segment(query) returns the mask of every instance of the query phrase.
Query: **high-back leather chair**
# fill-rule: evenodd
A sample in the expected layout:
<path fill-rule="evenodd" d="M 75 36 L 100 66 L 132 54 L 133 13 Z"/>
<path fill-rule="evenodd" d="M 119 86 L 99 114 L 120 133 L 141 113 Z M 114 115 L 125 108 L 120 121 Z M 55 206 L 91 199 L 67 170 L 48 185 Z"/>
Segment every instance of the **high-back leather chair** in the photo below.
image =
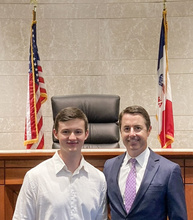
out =
<path fill-rule="evenodd" d="M 88 119 L 89 125 L 89 135 L 83 147 L 84 148 L 119 148 L 119 138 L 118 117 L 119 113 L 120 97 L 117 95 L 109 95 L 87 94 L 82 95 L 75 95 L 57 96 L 53 96 L 51 99 L 53 115 L 53 120 L 55 120 L 56 115 L 62 109 L 66 107 L 76 107 L 82 110 L 86 115 Z M 53 134 L 53 144 L 52 148 L 57 149 L 59 148 L 59 143 L 57 139 L 56 140 Z"/>

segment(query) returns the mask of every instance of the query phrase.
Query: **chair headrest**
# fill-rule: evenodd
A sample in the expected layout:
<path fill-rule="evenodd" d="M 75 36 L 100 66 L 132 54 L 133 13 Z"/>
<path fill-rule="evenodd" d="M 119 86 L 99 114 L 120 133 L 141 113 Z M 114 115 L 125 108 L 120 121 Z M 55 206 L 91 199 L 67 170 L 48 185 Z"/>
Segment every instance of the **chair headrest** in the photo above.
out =
<path fill-rule="evenodd" d="M 58 112 L 62 109 L 66 107 L 76 107 L 82 110 L 86 115 L 88 119 L 89 123 L 101 123 L 116 122 L 118 121 L 119 109 L 120 97 L 117 95 L 104 95 L 90 94 L 86 94 L 84 95 L 78 95 L 58 96 L 54 96 L 51 98 L 53 114 L 53 118 L 55 121 L 55 118 Z"/>

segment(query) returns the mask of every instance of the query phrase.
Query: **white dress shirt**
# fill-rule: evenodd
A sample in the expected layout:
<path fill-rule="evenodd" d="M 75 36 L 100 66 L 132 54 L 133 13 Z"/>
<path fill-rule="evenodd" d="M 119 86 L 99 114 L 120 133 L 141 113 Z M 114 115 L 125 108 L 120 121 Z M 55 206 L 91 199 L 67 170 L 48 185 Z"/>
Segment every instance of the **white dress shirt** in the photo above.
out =
<path fill-rule="evenodd" d="M 107 188 L 104 174 L 93 166 L 84 160 L 83 155 L 80 165 L 73 174 L 68 169 L 63 161 L 59 156 L 57 151 L 53 157 L 43 162 L 26 173 L 23 184 L 18 197 L 14 214 L 13 220 L 107 220 L 106 193 L 106 188 Z"/>
<path fill-rule="evenodd" d="M 136 194 L 141 184 L 145 171 L 150 153 L 150 152 L 149 148 L 146 148 L 140 155 L 135 158 L 137 162 L 136 163 L 136 175 L 137 173 L 136 182 Z M 131 157 L 129 155 L 127 151 L 126 154 L 119 172 L 119 175 L 118 182 L 120 190 L 124 202 L 125 204 L 124 194 L 125 192 L 126 180 L 131 168 L 129 163 L 128 162 Z"/>

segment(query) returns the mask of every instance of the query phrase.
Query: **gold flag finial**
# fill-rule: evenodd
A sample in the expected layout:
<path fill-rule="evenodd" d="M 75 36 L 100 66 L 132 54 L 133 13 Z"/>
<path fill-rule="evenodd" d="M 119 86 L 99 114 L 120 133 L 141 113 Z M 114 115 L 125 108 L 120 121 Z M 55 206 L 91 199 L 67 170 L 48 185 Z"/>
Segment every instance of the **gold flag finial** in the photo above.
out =
<path fill-rule="evenodd" d="M 33 4 L 34 5 L 33 16 L 33 21 L 37 20 L 36 19 L 36 9 L 38 1 L 36 0 L 30 0 L 30 4 Z"/>
<path fill-rule="evenodd" d="M 166 7 L 166 0 L 163 0 L 163 8 L 165 11 Z"/>
<path fill-rule="evenodd" d="M 37 7 L 37 0 L 30 0 L 30 3 L 36 5 Z"/>

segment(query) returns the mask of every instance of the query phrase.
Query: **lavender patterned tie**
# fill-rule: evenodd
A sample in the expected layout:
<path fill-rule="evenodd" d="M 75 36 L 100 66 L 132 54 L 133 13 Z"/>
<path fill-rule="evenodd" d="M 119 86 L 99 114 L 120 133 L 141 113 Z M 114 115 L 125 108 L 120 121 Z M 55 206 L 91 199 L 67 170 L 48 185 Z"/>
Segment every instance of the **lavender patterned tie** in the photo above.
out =
<path fill-rule="evenodd" d="M 135 158 L 131 158 L 129 161 L 131 164 L 131 169 L 129 173 L 126 181 L 125 194 L 124 193 L 125 197 L 125 206 L 127 213 L 128 213 L 132 205 L 136 195 L 136 167 L 135 169 L 136 160 Z"/>

